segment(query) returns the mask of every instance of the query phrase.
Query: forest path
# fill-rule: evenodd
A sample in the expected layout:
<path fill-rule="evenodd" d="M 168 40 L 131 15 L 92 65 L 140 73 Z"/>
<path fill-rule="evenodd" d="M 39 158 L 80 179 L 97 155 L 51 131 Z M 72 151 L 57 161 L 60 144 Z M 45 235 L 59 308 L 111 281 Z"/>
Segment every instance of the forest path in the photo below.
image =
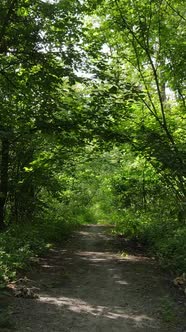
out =
<path fill-rule="evenodd" d="M 96 225 L 84 226 L 67 241 L 64 248 L 58 248 L 52 249 L 47 257 L 41 258 L 38 266 L 34 267 L 27 277 L 31 286 L 39 287 L 39 299 L 15 298 L 11 309 L 16 331 L 21 332 L 31 331 L 36 332 L 108 332 L 112 331 L 135 332 L 149 332 L 153 331 L 168 332 L 185 332 L 183 325 L 184 320 L 183 313 L 183 303 L 174 300 L 174 291 L 170 286 L 170 282 L 164 273 L 160 272 L 155 262 L 132 249 L 124 248 L 126 253 L 122 255 L 119 251 L 120 244 L 107 234 L 109 227 Z"/>

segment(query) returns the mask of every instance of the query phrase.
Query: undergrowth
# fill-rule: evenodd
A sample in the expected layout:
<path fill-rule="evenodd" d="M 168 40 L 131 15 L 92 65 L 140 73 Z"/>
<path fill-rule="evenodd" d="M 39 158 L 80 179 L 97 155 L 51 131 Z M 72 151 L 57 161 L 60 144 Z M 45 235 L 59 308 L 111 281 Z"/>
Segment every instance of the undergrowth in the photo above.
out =
<path fill-rule="evenodd" d="M 49 214 L 46 219 L 39 219 L 32 223 L 12 225 L 8 230 L 0 234 L 0 287 L 4 287 L 8 281 L 16 279 L 17 273 L 21 270 L 25 270 L 29 268 L 37 256 L 43 254 L 53 246 L 53 244 L 60 243 L 77 227 L 77 223 L 72 221 L 66 220 L 61 217 L 57 217 L 53 215 L 53 220 Z"/>
<path fill-rule="evenodd" d="M 126 210 L 124 213 L 122 210 L 122 214 L 117 216 L 115 223 L 116 227 L 115 232 L 118 234 L 122 234 L 126 237 L 130 239 L 134 239 L 140 242 L 146 246 L 151 254 L 155 256 L 159 261 L 164 268 L 169 270 L 175 273 L 182 273 L 186 272 L 186 226 L 180 224 L 178 220 L 174 219 L 174 216 L 167 218 L 163 215 L 161 216 L 146 212 L 147 213 L 143 213 L 130 210 Z"/>

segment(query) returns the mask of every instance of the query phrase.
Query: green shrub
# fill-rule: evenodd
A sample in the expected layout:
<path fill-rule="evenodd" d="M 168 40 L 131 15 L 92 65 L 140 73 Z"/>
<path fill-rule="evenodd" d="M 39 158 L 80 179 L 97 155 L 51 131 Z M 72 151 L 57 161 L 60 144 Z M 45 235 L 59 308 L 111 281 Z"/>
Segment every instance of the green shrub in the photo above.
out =
<path fill-rule="evenodd" d="M 5 232 L 0 234 L 0 285 L 5 283 L 9 280 L 16 278 L 17 271 L 21 269 L 25 269 L 29 267 L 34 257 L 43 253 L 54 243 L 63 241 L 75 227 L 77 227 L 78 223 L 76 219 L 67 214 L 67 218 L 66 219 L 60 205 L 56 204 L 47 211 L 43 212 L 38 219 L 31 223 L 13 225 Z"/>
<path fill-rule="evenodd" d="M 179 271 L 177 272 L 181 273 L 186 271 L 186 227 L 182 228 L 179 228 L 175 230 L 172 234 L 169 233 L 168 235 L 164 234 L 160 240 L 156 243 L 155 243 L 154 247 L 158 257 L 163 265 L 168 268 L 174 271 Z"/>
<path fill-rule="evenodd" d="M 161 215 L 157 213 L 147 212 L 146 213 L 135 211 L 128 209 L 121 214 L 120 218 L 117 219 L 116 226 L 116 233 L 124 234 L 128 238 L 137 240 L 147 246 L 152 254 L 157 257 L 163 267 L 175 272 L 182 273 L 186 271 L 186 226 L 181 225 L 172 215 L 172 219 L 170 216 Z"/>

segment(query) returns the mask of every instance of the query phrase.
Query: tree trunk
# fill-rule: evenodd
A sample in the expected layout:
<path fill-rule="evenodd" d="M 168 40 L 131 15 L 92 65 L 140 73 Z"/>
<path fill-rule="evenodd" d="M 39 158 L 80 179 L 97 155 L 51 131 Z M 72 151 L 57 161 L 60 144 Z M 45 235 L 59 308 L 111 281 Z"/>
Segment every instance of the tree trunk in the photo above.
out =
<path fill-rule="evenodd" d="M 5 226 L 4 220 L 5 214 L 5 207 L 7 195 L 8 187 L 8 172 L 9 152 L 9 143 L 7 139 L 3 138 L 1 140 L 1 153 L 0 172 L 0 229 L 3 229 Z"/>

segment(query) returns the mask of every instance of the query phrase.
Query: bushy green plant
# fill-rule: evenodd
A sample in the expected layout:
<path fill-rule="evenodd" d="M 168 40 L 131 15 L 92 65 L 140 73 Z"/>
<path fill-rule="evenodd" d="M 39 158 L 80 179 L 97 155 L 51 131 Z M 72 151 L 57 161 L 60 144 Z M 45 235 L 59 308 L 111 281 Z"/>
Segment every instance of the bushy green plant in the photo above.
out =
<path fill-rule="evenodd" d="M 0 276 L 1 282 L 5 282 L 11 279 L 15 279 L 17 271 L 21 269 L 25 269 L 30 263 L 31 258 L 36 255 L 44 251 L 46 244 L 44 239 L 40 238 L 41 234 L 39 234 L 36 230 L 34 226 L 32 229 L 31 225 L 18 225 L 14 226 L 4 233 L 0 235 L 0 266 L 1 274 Z"/>
<path fill-rule="evenodd" d="M 116 225 L 116 232 L 119 233 L 124 234 L 127 238 L 134 239 L 134 238 L 139 239 L 140 236 L 145 223 L 147 222 L 146 218 L 143 218 L 143 217 L 140 213 L 136 211 L 136 212 L 131 209 L 127 209 L 120 211 L 119 215 L 121 216 L 117 218 Z"/>
<path fill-rule="evenodd" d="M 157 255 L 161 262 L 163 266 L 170 269 L 174 271 L 178 271 L 179 273 L 184 272 L 186 271 L 186 254 L 185 256 L 186 250 L 186 227 L 182 228 L 179 228 L 175 230 L 167 235 L 164 232 L 164 234 L 154 246 L 155 249 L 157 253 Z"/>
<path fill-rule="evenodd" d="M 186 249 L 186 227 L 180 225 L 178 221 L 174 219 L 174 216 L 167 218 L 162 213 L 161 219 L 159 215 L 157 220 L 157 213 L 147 212 L 136 212 L 132 210 L 125 210 L 118 219 L 116 223 L 116 232 L 124 235 L 128 238 L 137 240 L 147 246 L 152 254 L 155 255 L 160 262 L 163 267 L 167 268 L 172 271 L 181 273 L 186 271 L 186 255 L 185 257 Z"/>
<path fill-rule="evenodd" d="M 71 231 L 77 227 L 78 221 L 75 217 L 72 218 L 73 211 L 67 208 L 65 209 L 64 205 L 59 203 L 57 200 L 53 199 L 40 214 L 34 222 L 13 225 L 5 232 L 0 234 L 0 283 L 3 284 L 12 279 L 16 278 L 17 271 L 21 269 L 25 269 L 29 267 L 33 258 L 45 252 L 52 244 L 61 242 L 68 236 Z"/>

